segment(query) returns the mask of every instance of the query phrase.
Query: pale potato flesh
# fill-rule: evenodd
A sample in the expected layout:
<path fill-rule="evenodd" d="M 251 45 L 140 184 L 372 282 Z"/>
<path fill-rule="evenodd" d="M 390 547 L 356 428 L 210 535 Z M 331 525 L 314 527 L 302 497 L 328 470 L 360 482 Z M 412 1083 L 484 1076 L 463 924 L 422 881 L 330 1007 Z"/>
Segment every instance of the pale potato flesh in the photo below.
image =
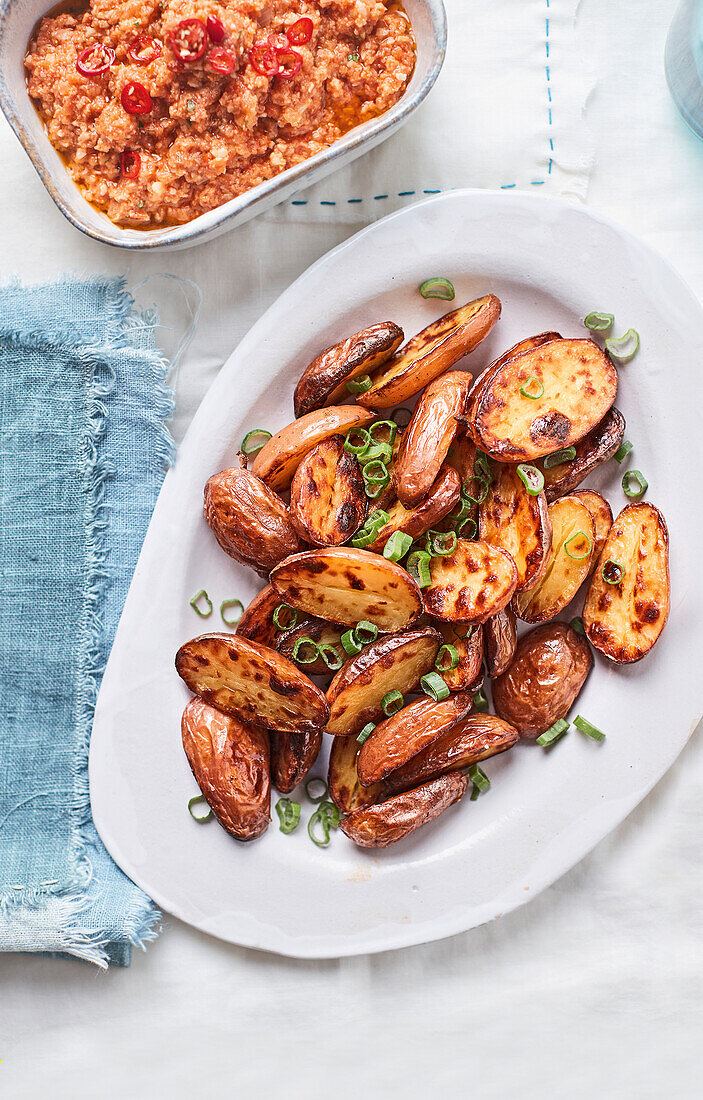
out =
<path fill-rule="evenodd" d="M 581 490 L 572 494 L 589 508 L 594 524 L 595 534 L 595 543 L 591 566 L 591 572 L 595 568 L 612 525 L 613 519 L 612 511 L 609 504 L 601 494 L 592 490 Z"/>
<path fill-rule="evenodd" d="M 455 551 L 449 556 L 433 558 L 431 564 L 431 585 L 423 590 L 426 613 L 446 622 L 481 623 L 507 605 L 515 590 L 517 582 L 517 569 L 510 555 L 500 548 L 489 546 L 486 542 L 458 539 Z"/>
<path fill-rule="evenodd" d="M 555 618 L 571 601 L 590 573 L 595 549 L 595 528 L 591 513 L 584 503 L 574 496 L 561 497 L 548 506 L 552 528 L 552 542 L 545 570 L 541 579 L 536 585 L 516 595 L 513 600 L 513 609 L 518 617 L 527 623 L 541 623 Z M 565 547 L 568 542 L 571 554 L 582 555 L 577 558 L 569 556 Z"/>
<path fill-rule="evenodd" d="M 381 796 L 383 788 L 381 783 L 364 786 L 360 781 L 357 770 L 357 758 L 361 747 L 355 737 L 335 737 L 331 746 L 327 779 L 330 798 L 344 816 L 357 809 L 374 804 Z"/>
<path fill-rule="evenodd" d="M 367 504 L 364 481 L 357 458 L 344 447 L 345 439 L 343 435 L 335 435 L 321 442 L 305 455 L 297 469 L 291 485 L 290 516 L 294 528 L 300 537 L 310 543 L 322 546 L 340 545 L 349 539 L 363 523 L 366 514 Z"/>
<path fill-rule="evenodd" d="M 336 434 L 346 435 L 350 428 L 367 427 L 376 419 L 374 414 L 355 405 L 340 405 L 313 411 L 276 432 L 255 457 L 251 470 L 254 475 L 260 478 L 275 491 L 279 492 L 289 488 L 296 470 L 305 455 L 320 442 Z"/>
<path fill-rule="evenodd" d="M 480 538 L 491 545 L 501 547 L 511 555 L 518 569 L 517 593 L 536 584 L 545 572 L 552 536 L 552 527 L 545 495 L 542 491 L 537 496 L 530 495 L 518 474 L 515 466 L 501 464 L 495 466 L 494 479 L 479 509 L 479 530 Z"/>
<path fill-rule="evenodd" d="M 475 378 L 467 399 L 465 413 L 467 424 L 467 432 L 474 440 L 475 445 L 480 445 L 480 441 L 475 435 L 473 423 L 478 402 L 489 380 L 509 361 L 526 352 L 550 342 L 561 339 L 561 335 L 557 332 L 549 331 L 520 341 L 505 352 L 490 364 Z"/>

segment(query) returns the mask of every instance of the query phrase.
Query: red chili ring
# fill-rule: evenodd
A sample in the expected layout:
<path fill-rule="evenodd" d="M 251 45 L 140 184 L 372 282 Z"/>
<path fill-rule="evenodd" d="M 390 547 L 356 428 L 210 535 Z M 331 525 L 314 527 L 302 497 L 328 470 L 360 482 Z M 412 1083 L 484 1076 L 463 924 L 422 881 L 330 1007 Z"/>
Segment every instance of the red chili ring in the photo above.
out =
<path fill-rule="evenodd" d="M 224 38 L 226 33 L 226 29 L 222 21 L 214 15 L 208 15 L 206 22 L 206 26 L 210 39 L 214 43 L 220 43 Z"/>
<path fill-rule="evenodd" d="M 227 75 L 231 74 L 235 70 L 236 61 L 234 55 L 226 49 L 218 46 L 211 48 L 207 56 L 207 62 L 214 71 L 220 74 Z"/>
<path fill-rule="evenodd" d="M 292 45 L 301 45 L 307 43 L 312 37 L 314 26 L 312 19 L 308 17 L 302 17 L 286 29 L 286 36 Z"/>
<path fill-rule="evenodd" d="M 147 114 L 153 109 L 153 101 L 150 94 L 144 85 L 139 82 L 130 81 L 123 88 L 121 94 L 121 102 L 124 109 L 128 114 Z"/>
<path fill-rule="evenodd" d="M 208 32 L 205 24 L 200 18 L 189 18 L 181 21 L 167 37 L 170 46 L 178 59 L 184 63 L 191 63 L 203 58 L 208 45 Z"/>
<path fill-rule="evenodd" d="M 135 151 L 127 150 L 122 152 L 121 157 L 121 174 L 122 178 L 131 180 L 139 177 L 141 166 L 141 158 L 139 153 Z"/>
<path fill-rule="evenodd" d="M 278 74 L 279 70 L 279 63 L 276 49 L 272 45 L 269 40 L 254 43 L 249 55 L 250 62 L 252 66 L 259 75 L 270 78 Z"/>
<path fill-rule="evenodd" d="M 134 63 L 142 65 L 147 65 L 162 55 L 163 50 L 161 42 L 147 35 L 139 35 L 132 41 L 128 47 L 128 54 L 130 58 Z"/>
<path fill-rule="evenodd" d="M 299 73 L 302 67 L 303 60 L 302 55 L 296 51 L 289 48 L 278 48 L 276 52 L 279 68 L 276 75 L 283 79 L 292 79 Z"/>
<path fill-rule="evenodd" d="M 76 66 L 77 71 L 83 76 L 90 79 L 104 75 L 115 62 L 115 50 L 101 43 L 96 43 L 85 48 L 77 55 Z M 90 57 L 94 57 L 94 61 L 91 63 Z"/>

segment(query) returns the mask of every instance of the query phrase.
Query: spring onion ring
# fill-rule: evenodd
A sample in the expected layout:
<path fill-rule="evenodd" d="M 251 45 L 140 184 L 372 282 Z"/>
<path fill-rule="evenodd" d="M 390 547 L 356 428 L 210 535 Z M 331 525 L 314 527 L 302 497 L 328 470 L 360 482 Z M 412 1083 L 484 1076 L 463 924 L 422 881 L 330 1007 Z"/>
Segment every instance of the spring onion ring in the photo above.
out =
<path fill-rule="evenodd" d="M 420 677 L 420 686 L 425 694 L 431 698 L 436 702 L 441 702 L 450 696 L 450 690 L 443 678 L 436 672 L 430 672 Z"/>
<path fill-rule="evenodd" d="M 572 445 L 544 457 L 542 464 L 544 469 L 550 469 L 556 466 L 573 460 L 576 456 L 576 448 Z"/>
<path fill-rule="evenodd" d="M 629 362 L 638 351 L 640 344 L 640 340 L 638 332 L 631 328 L 622 337 L 616 338 L 610 338 L 605 341 L 605 346 L 610 358 L 618 364 L 623 364 Z"/>
<path fill-rule="evenodd" d="M 544 476 L 536 467 L 530 464 L 518 464 L 516 470 L 518 475 L 525 486 L 528 494 L 532 496 L 537 496 L 544 488 Z"/>
<path fill-rule="evenodd" d="M 524 397 L 533 400 L 537 400 L 543 396 L 545 391 L 542 381 L 532 374 L 528 379 L 519 389 L 520 394 Z"/>
<path fill-rule="evenodd" d="M 565 735 L 569 728 L 569 722 L 564 719 L 559 719 L 547 730 L 537 738 L 537 743 L 542 747 L 547 748 L 553 745 Z"/>
<path fill-rule="evenodd" d="M 223 622 L 228 626 L 236 626 L 240 620 L 244 609 L 243 604 L 239 599 L 230 599 L 222 602 L 220 606 L 220 614 Z M 239 610 L 237 615 L 231 618 L 227 617 L 226 612 L 237 607 Z"/>
<path fill-rule="evenodd" d="M 301 813 L 301 804 L 286 798 L 282 798 L 277 801 L 275 807 L 279 820 L 279 828 L 281 832 L 287 835 L 293 832 L 299 824 Z"/>
<path fill-rule="evenodd" d="M 648 487 L 648 482 L 639 470 L 630 470 L 624 474 L 621 482 L 623 490 L 626 496 L 631 499 L 637 499 L 643 496 Z"/>
<path fill-rule="evenodd" d="M 196 595 L 191 598 L 189 604 L 200 617 L 205 618 L 209 617 L 212 613 L 213 609 L 213 605 L 205 589 L 201 589 Z M 207 610 L 203 610 L 198 604 L 202 600 L 206 601 Z"/>
<path fill-rule="evenodd" d="M 202 794 L 190 798 L 188 802 L 188 810 L 193 820 L 199 823 L 203 823 L 209 820 L 213 816 L 212 811 L 208 804 L 207 814 L 198 814 L 193 812 L 193 808 L 197 805 L 204 803 L 207 805 L 207 801 Z"/>
<path fill-rule="evenodd" d="M 598 332 L 604 332 L 610 329 L 614 322 L 614 315 L 609 313 L 595 311 L 588 314 L 584 319 L 584 326 L 591 331 Z"/>
<path fill-rule="evenodd" d="M 245 456 L 252 456 L 262 449 L 266 442 L 272 438 L 272 433 L 264 429 L 254 429 L 247 433 L 242 441 L 240 449 Z M 251 441 L 258 438 L 260 442 L 255 441 L 253 445 L 250 445 Z"/>
<path fill-rule="evenodd" d="M 422 297 L 426 299 L 432 298 L 450 301 L 455 298 L 455 290 L 453 285 L 449 279 L 442 277 L 434 277 L 426 280 L 420 285 L 419 290 Z"/>
<path fill-rule="evenodd" d="M 404 696 L 399 690 L 392 690 L 383 697 L 381 705 L 383 712 L 386 717 L 391 717 L 404 707 Z"/>
<path fill-rule="evenodd" d="M 358 735 L 356 740 L 360 745 L 364 743 L 375 729 L 376 725 L 370 722 L 365 725 Z"/>

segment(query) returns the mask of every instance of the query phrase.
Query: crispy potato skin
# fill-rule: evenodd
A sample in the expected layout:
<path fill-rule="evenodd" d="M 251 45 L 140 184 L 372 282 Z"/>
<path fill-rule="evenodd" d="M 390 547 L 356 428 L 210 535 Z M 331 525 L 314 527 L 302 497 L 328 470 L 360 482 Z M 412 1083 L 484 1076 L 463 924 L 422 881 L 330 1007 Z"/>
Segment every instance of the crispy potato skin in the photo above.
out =
<path fill-rule="evenodd" d="M 492 679 L 502 674 L 509 666 L 514 656 L 517 643 L 517 627 L 515 615 L 510 607 L 507 607 L 487 620 L 483 627 L 486 662 L 489 675 Z"/>
<path fill-rule="evenodd" d="M 329 708 L 325 697 L 306 675 L 279 653 L 234 634 L 214 633 L 200 636 L 182 645 L 176 656 L 176 669 L 190 690 L 211 705 L 241 720 L 285 732 L 313 732 L 325 726 L 329 716 Z"/>
<path fill-rule="evenodd" d="M 614 521 L 593 574 L 583 613 L 583 621 L 589 641 L 605 656 L 618 663 L 630 663 L 640 660 L 655 644 L 666 624 L 670 609 L 669 538 L 666 523 L 660 511 L 649 503 L 641 502 L 627 505 Z M 607 584 L 602 577 L 603 566 L 608 559 L 621 563 L 625 572 L 620 584 Z"/>
<path fill-rule="evenodd" d="M 346 435 L 350 428 L 368 426 L 375 418 L 373 414 L 352 404 L 335 406 L 310 412 L 274 434 L 257 454 L 252 467 L 252 472 L 278 493 L 289 488 L 296 470 L 305 455 L 321 441 L 337 434 Z"/>
<path fill-rule="evenodd" d="M 432 583 L 424 591 L 425 610 L 430 615 L 446 622 L 481 623 L 505 607 L 514 593 L 517 582 L 517 569 L 510 555 L 500 548 L 490 546 L 484 542 L 459 539 L 454 554 L 432 560 Z"/>
<path fill-rule="evenodd" d="M 495 295 L 489 294 L 447 314 L 433 322 L 414 337 L 376 374 L 373 387 L 357 397 L 358 402 L 370 408 L 387 408 L 401 403 L 417 393 L 479 345 L 492 329 L 500 317 L 501 303 Z"/>
<path fill-rule="evenodd" d="M 581 490 L 571 494 L 587 506 L 593 520 L 595 532 L 595 542 L 591 566 L 591 573 L 595 567 L 599 558 L 613 522 L 612 511 L 609 504 L 601 494 L 592 490 Z"/>
<path fill-rule="evenodd" d="M 181 723 L 183 747 L 197 783 L 219 823 L 238 840 L 247 841 L 259 836 L 268 828 L 270 809 L 269 739 L 267 732 L 222 713 L 196 697 L 185 708 Z"/>
<path fill-rule="evenodd" d="M 363 847 L 382 848 L 403 839 L 422 826 L 437 818 L 453 804 L 461 799 L 467 787 L 467 778 L 458 772 L 438 777 L 410 791 L 398 794 L 378 805 L 355 810 L 342 820 L 340 828 L 356 845 Z"/>
<path fill-rule="evenodd" d="M 560 498 L 548 506 L 552 528 L 552 542 L 543 576 L 535 585 L 517 594 L 513 599 L 512 605 L 517 617 L 529 623 L 545 622 L 554 618 L 568 605 L 591 572 L 596 538 L 594 522 L 590 511 L 583 502 L 573 495 Z M 583 549 L 590 545 L 590 552 L 582 559 L 578 560 L 568 556 L 565 545 L 579 531 L 585 535 L 590 544 L 584 544 Z M 581 550 L 578 542 L 571 546 L 572 551 Z"/>
<path fill-rule="evenodd" d="M 316 761 L 322 742 L 322 730 L 304 733 L 271 732 L 271 778 L 276 789 L 283 794 L 288 794 L 304 779 Z"/>
<path fill-rule="evenodd" d="M 469 637 L 459 637 L 451 623 L 438 623 L 438 627 L 443 637 L 444 642 L 455 647 L 458 654 L 459 662 L 454 670 L 440 672 L 442 677 L 452 693 L 479 689 L 475 685 L 481 675 L 484 649 L 484 634 L 482 626 L 472 627 Z"/>
<path fill-rule="evenodd" d="M 254 597 L 243 613 L 236 627 L 235 633 L 245 638 L 267 647 L 273 647 L 276 638 L 279 633 L 272 618 L 274 612 L 281 602 L 281 598 L 272 585 L 268 584 Z"/>
<path fill-rule="evenodd" d="M 515 562 L 518 572 L 517 593 L 538 583 L 545 572 L 552 539 L 552 526 L 545 494 L 541 492 L 536 496 L 531 496 L 518 475 L 516 467 L 502 464 L 496 470 L 495 477 L 479 510 L 479 528 L 480 538 L 491 545 L 500 547 L 509 553 Z"/>
<path fill-rule="evenodd" d="M 562 338 L 560 333 L 549 331 L 520 341 L 509 349 L 490 364 L 475 378 L 467 399 L 465 414 L 467 422 L 467 431 L 473 438 L 473 430 L 472 426 L 478 401 L 488 380 L 511 360 L 526 352 L 543 345 Z M 474 444 L 481 446 L 479 438 L 474 438 Z"/>
<path fill-rule="evenodd" d="M 569 493 L 581 483 L 593 470 L 614 456 L 623 439 L 625 430 L 625 420 L 620 411 L 613 407 L 606 414 L 602 421 L 575 445 L 576 457 L 571 461 L 543 470 L 545 482 L 545 492 L 549 502 Z"/>
<path fill-rule="evenodd" d="M 375 784 L 368 787 L 363 786 L 359 780 L 356 763 L 360 747 L 355 737 L 335 737 L 330 752 L 328 774 L 328 787 L 331 800 L 344 816 L 357 809 L 372 805 L 379 800 L 383 789 L 381 784 Z"/>
<path fill-rule="evenodd" d="M 327 691 L 330 713 L 327 732 L 336 736 L 357 735 L 366 723 L 379 721 L 383 716 L 381 704 L 383 698 L 390 690 L 399 690 L 403 695 L 416 686 L 421 676 L 431 670 L 442 640 L 440 634 L 429 626 L 422 629 L 380 638 L 367 646 L 355 657 L 351 658 L 333 679 Z"/>
<path fill-rule="evenodd" d="M 426 748 L 410 759 L 407 764 L 393 772 L 385 781 L 385 790 L 390 793 L 409 789 L 438 775 L 462 769 L 510 749 L 519 739 L 519 734 L 513 726 L 494 715 L 488 714 L 472 714 L 442 734 Z"/>
<path fill-rule="evenodd" d="M 522 738 L 532 739 L 544 732 L 558 719 L 566 717 L 580 691 L 593 664 L 593 659 L 587 641 L 564 622 L 555 622 L 539 626 L 519 639 L 513 660 L 507 670 L 493 681 L 493 701 L 498 715 L 517 729 Z"/>
<path fill-rule="evenodd" d="M 293 527 L 303 540 L 321 546 L 340 546 L 362 525 L 366 514 L 367 502 L 363 477 L 356 457 L 344 449 L 345 436 L 335 435 L 316 445 L 303 459 L 297 469 L 291 485 L 290 517 Z"/>
<path fill-rule="evenodd" d="M 209 479 L 204 489 L 204 515 L 220 546 L 227 554 L 239 562 L 252 567 L 262 576 L 267 577 L 272 568 L 286 557 L 302 550 L 304 546 L 292 526 L 287 506 L 269 487 L 247 470 L 241 467 L 227 469 Z"/>
<path fill-rule="evenodd" d="M 476 403 L 472 423 L 472 433 L 479 447 L 497 459 L 508 462 L 528 462 L 578 442 L 601 421 L 615 400 L 617 389 L 617 372 L 605 353 L 590 339 L 563 339 L 550 342 L 509 360 L 487 380 Z M 536 399 L 525 398 L 519 390 L 533 376 L 544 386 L 544 394 Z"/>
<path fill-rule="evenodd" d="M 397 530 L 408 534 L 415 540 L 437 525 L 454 507 L 459 500 L 461 486 L 458 475 L 453 468 L 446 464 L 441 467 L 438 475 L 427 495 L 416 508 L 407 509 L 399 500 L 392 504 L 387 509 L 390 519 L 380 530 L 377 539 L 366 549 L 381 554 L 389 537 Z"/>
<path fill-rule="evenodd" d="M 332 646 L 339 652 L 340 657 L 346 660 L 346 654 L 340 642 L 341 634 L 341 629 L 321 620 L 307 619 L 293 628 L 279 632 L 275 644 L 275 649 L 290 660 L 297 664 L 293 656 L 296 642 L 304 638 L 309 638 L 314 642 Z M 315 662 L 299 665 L 307 675 L 327 675 L 331 671 L 320 656 Z"/>
<path fill-rule="evenodd" d="M 290 557 L 272 571 L 270 580 L 285 602 L 313 617 L 323 618 L 332 622 L 354 625 L 363 620 L 373 622 L 381 632 L 391 632 L 405 629 L 417 619 L 422 610 L 422 597 L 417 584 L 400 566 L 365 550 L 344 547 L 319 549 Z"/>
<path fill-rule="evenodd" d="M 345 383 L 362 374 L 369 374 L 384 363 L 399 348 L 404 336 L 403 330 L 393 322 L 388 321 L 373 325 L 326 349 L 312 361 L 303 373 L 296 387 L 294 395 L 294 408 L 296 419 L 325 405 L 336 404 L 351 397 Z"/>
<path fill-rule="evenodd" d="M 411 420 L 405 432 L 393 469 L 393 483 L 398 499 L 408 508 L 417 507 L 429 493 L 459 428 L 457 417 L 462 416 L 472 379 L 466 372 L 452 371 L 443 375 L 427 386 L 419 399 Z"/>
<path fill-rule="evenodd" d="M 357 761 L 357 772 L 362 783 L 366 786 L 379 782 L 392 772 L 401 767 L 445 732 L 468 715 L 472 705 L 472 696 L 468 693 L 457 693 L 440 702 L 425 698 L 411 703 L 396 714 L 380 723 L 362 746 Z"/>

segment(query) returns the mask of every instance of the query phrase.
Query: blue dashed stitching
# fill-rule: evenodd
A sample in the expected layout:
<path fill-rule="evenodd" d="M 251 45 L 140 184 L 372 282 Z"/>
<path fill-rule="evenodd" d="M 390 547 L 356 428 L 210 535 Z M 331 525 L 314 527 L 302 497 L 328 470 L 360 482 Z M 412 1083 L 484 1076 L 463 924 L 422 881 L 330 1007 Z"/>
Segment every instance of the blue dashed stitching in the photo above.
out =
<path fill-rule="evenodd" d="M 552 112 L 552 106 L 551 75 L 549 62 L 550 54 L 550 20 L 548 14 L 545 20 L 545 27 L 546 31 L 545 40 L 546 57 L 547 61 L 545 65 L 547 85 L 548 109 L 548 122 L 550 128 L 553 125 Z M 548 162 L 548 175 L 552 175 L 553 158 L 550 154 Z M 549 139 L 550 153 L 554 152 L 554 145 L 552 137 L 550 133 Z M 548 13 L 550 9 L 550 0 L 545 0 Z"/>

